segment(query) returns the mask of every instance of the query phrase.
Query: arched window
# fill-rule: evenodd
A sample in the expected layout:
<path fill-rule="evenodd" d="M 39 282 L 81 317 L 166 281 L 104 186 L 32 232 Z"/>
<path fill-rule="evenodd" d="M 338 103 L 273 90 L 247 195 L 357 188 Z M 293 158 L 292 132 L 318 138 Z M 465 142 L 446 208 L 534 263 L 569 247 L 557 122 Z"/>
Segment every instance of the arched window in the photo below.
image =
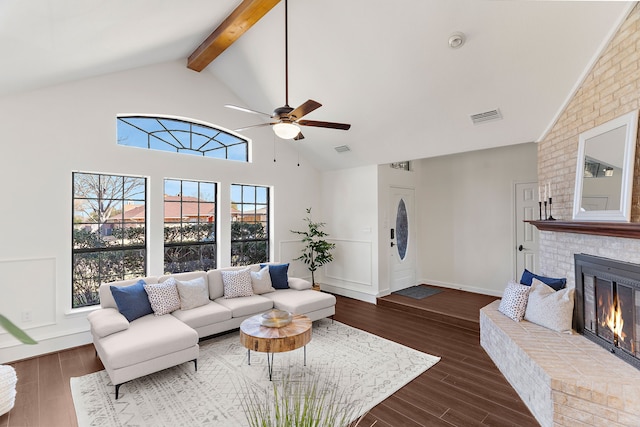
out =
<path fill-rule="evenodd" d="M 248 140 L 240 136 L 204 123 L 193 122 L 183 119 L 155 116 L 117 116 L 117 144 L 125 146 L 130 146 L 155 150 L 174 152 L 214 158 L 248 162 Z"/>

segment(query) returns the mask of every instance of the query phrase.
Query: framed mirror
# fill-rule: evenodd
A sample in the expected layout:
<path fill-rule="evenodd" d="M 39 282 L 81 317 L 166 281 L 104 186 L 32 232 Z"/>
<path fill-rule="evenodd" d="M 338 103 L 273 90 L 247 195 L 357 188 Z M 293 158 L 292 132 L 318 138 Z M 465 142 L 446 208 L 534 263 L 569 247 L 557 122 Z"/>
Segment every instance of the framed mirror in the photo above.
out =
<path fill-rule="evenodd" d="M 588 221 L 630 221 L 632 183 L 634 170 L 634 159 L 637 135 L 638 115 L 638 109 L 580 134 L 578 150 L 573 215 L 573 220 Z"/>

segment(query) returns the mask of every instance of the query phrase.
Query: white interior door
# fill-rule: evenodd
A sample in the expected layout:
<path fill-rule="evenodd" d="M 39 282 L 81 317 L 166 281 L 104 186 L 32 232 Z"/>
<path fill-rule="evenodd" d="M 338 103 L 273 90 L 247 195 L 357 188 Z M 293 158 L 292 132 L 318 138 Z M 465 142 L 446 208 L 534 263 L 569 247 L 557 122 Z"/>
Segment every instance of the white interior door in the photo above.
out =
<path fill-rule="evenodd" d="M 390 258 L 390 290 L 392 292 L 412 286 L 416 284 L 416 229 L 414 205 L 414 189 L 394 187 L 390 188 L 390 227 L 388 236 L 391 255 Z"/>
<path fill-rule="evenodd" d="M 538 229 L 529 223 L 523 222 L 526 220 L 539 220 L 538 185 L 537 181 L 531 183 L 519 183 L 515 185 L 516 223 L 516 241 L 514 247 L 516 254 L 516 259 L 514 279 L 518 280 L 525 268 L 533 272 L 537 272 L 538 252 Z"/>

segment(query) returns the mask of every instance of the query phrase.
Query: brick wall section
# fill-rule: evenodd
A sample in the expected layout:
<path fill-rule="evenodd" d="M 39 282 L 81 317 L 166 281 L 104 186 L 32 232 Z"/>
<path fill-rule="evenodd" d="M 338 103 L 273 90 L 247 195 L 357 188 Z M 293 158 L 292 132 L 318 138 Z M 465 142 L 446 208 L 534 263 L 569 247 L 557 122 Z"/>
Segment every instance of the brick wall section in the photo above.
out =
<path fill-rule="evenodd" d="M 480 314 L 481 345 L 516 391 L 542 426 L 591 427 L 595 426 L 612 427 L 636 427 L 640 425 L 640 371 L 581 335 L 556 332 L 526 321 L 515 322 L 498 311 L 499 300 L 481 309 Z"/>
<path fill-rule="evenodd" d="M 577 155 L 579 134 L 640 107 L 640 8 L 637 4 L 601 56 L 544 140 L 538 143 L 538 178 L 540 183 L 552 182 L 553 190 L 553 215 L 556 219 L 571 220 L 572 216 Z M 631 215 L 631 222 L 640 222 L 640 148 L 636 148 Z"/>

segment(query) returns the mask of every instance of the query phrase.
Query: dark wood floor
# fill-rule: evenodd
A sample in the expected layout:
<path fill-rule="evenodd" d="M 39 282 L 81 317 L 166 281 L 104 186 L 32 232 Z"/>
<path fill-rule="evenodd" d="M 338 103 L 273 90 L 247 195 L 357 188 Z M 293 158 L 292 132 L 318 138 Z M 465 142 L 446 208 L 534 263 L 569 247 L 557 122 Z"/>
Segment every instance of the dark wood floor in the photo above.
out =
<path fill-rule="evenodd" d="M 496 298 L 459 291 L 446 290 L 440 294 L 419 300 L 393 295 L 383 298 L 375 305 L 339 296 L 334 319 L 427 353 L 440 356 L 441 361 L 370 411 L 359 426 L 369 426 L 376 420 L 376 427 L 427 426 L 539 426 L 526 407 L 480 346 L 477 325 L 479 308 Z M 102 365 L 96 357 L 92 344 L 20 362 L 14 363 L 19 378 L 16 405 L 9 413 L 0 417 L 0 427 L 17 426 L 68 427 L 77 425 L 68 378 L 102 370 Z M 443 312 L 453 314 L 450 318 L 442 317 Z M 416 311 L 422 306 L 423 312 Z"/>

